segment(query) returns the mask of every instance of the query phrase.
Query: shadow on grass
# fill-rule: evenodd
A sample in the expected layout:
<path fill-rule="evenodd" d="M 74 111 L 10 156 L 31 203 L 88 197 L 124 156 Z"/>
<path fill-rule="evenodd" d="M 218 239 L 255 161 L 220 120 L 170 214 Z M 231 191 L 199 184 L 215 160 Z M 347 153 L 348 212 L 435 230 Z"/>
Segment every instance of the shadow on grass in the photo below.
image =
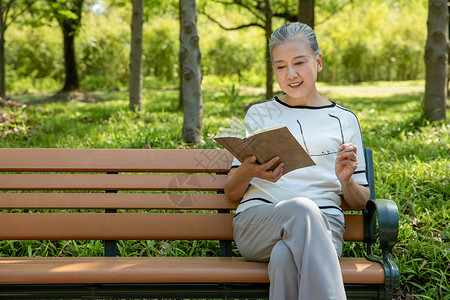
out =
<path fill-rule="evenodd" d="M 129 104 L 129 98 L 128 91 L 97 91 L 88 93 L 78 92 L 63 93 L 59 92 L 51 95 L 47 94 L 32 94 L 16 95 L 15 97 L 16 102 L 32 106 L 36 106 L 48 104 L 75 103 L 97 104 L 102 103 L 110 103 L 112 107 L 116 107 L 116 111 L 123 110 L 128 110 Z M 163 112 L 169 112 L 176 113 L 182 111 L 182 107 L 179 107 L 178 90 L 156 89 L 148 89 L 143 90 L 142 99 L 142 111 Z"/>
<path fill-rule="evenodd" d="M 51 95 L 33 94 L 21 95 L 14 97 L 20 102 L 29 105 L 33 105 L 53 103 L 74 103 L 78 102 L 91 103 L 95 103 L 109 101 L 109 99 L 102 98 L 89 93 L 77 92 L 58 92 Z"/>

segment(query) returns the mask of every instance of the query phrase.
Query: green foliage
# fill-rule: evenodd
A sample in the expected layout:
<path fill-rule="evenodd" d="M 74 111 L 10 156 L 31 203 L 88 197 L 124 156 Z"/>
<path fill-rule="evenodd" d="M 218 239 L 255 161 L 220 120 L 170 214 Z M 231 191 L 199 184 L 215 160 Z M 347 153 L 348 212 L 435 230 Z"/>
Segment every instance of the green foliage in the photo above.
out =
<path fill-rule="evenodd" d="M 19 76 L 13 71 L 8 72 L 6 86 L 7 91 L 12 94 L 33 93 L 51 92 L 60 89 L 61 85 L 60 81 L 56 79 L 49 77 L 41 78 L 25 77 Z"/>
<path fill-rule="evenodd" d="M 200 42 L 200 48 L 203 53 L 201 63 L 204 76 L 203 81 L 203 86 L 220 87 L 227 87 L 233 84 L 241 86 L 265 86 L 265 45 L 263 31 L 258 28 L 250 28 L 239 31 L 224 31 L 217 26 L 209 24 L 206 20 L 202 21 L 202 15 L 199 19 L 200 26 L 199 30 Z"/>
<path fill-rule="evenodd" d="M 82 86 L 86 76 L 94 76 L 94 78 L 103 77 L 109 77 L 109 80 L 103 79 L 100 83 L 108 81 L 125 83 L 128 82 L 130 38 L 129 29 L 129 24 L 120 18 L 117 11 L 113 11 L 108 14 L 95 16 L 87 13 L 83 20 L 84 25 L 81 29 L 76 42 L 76 50 L 80 77 L 82 81 Z M 102 85 L 96 87 L 91 85 L 90 89 L 102 89 Z M 104 88 L 111 87 L 108 83 Z"/>
<path fill-rule="evenodd" d="M 318 77 L 322 82 L 343 83 L 380 80 L 407 80 L 424 78 L 424 64 L 423 59 L 426 34 L 426 21 L 427 1 L 423 0 L 331 1 L 316 1 L 316 30 L 323 53 L 324 69 Z M 86 6 L 75 42 L 79 75 L 82 87 L 88 90 L 116 89 L 127 86 L 129 69 L 130 5 L 128 1 L 115 1 L 104 1 L 104 13 L 93 12 Z M 207 85 L 225 87 L 234 84 L 241 86 L 265 86 L 265 40 L 263 30 L 257 26 L 235 31 L 225 31 L 201 14 L 197 17 L 202 57 L 202 67 Z M 8 92 L 17 93 L 40 89 L 26 84 L 22 91 L 16 81 L 31 77 L 30 85 L 42 83 L 36 78 L 50 78 L 62 82 L 64 71 L 61 30 L 56 22 L 34 20 L 41 17 L 41 13 L 31 16 L 21 16 L 20 22 L 11 23 L 6 36 L 6 54 L 7 76 Z M 176 1 L 159 1 L 147 1 L 146 20 L 144 24 L 144 50 L 143 65 L 144 75 L 156 78 L 162 83 L 166 82 L 173 86 L 177 86 L 178 72 L 179 22 Z M 208 0 L 204 8 L 207 12 L 216 16 L 227 26 L 249 23 L 254 17 L 248 10 L 233 6 L 226 6 Z M 296 11 L 297 1 L 273 1 L 273 7 L 279 13 Z M 274 28 L 284 23 L 284 19 L 278 17 L 273 20 Z M 198 9 L 204 6 L 201 2 Z"/>
<path fill-rule="evenodd" d="M 318 23 L 316 27 L 320 46 L 323 52 L 324 70 L 319 76 L 321 81 L 339 83 L 384 80 L 407 80 L 424 78 L 424 62 L 423 58 L 426 35 L 426 9 L 422 4 L 423 0 L 416 0 L 416 5 L 412 8 L 407 8 L 400 2 L 393 3 L 386 1 L 376 5 L 372 2 L 363 2 L 358 5 L 348 5 L 338 14 L 329 19 L 320 19 L 324 16 L 319 14 Z"/>
<path fill-rule="evenodd" d="M 38 11 L 44 18 L 53 18 L 57 20 L 60 25 L 73 34 L 76 34 L 81 25 L 81 20 L 83 9 L 83 4 L 85 0 L 46 0 L 47 5 L 42 5 Z"/>
<path fill-rule="evenodd" d="M 179 23 L 174 20 L 153 17 L 150 24 L 145 24 L 144 29 L 144 33 L 143 46 L 144 50 L 143 65 L 143 71 L 146 76 L 150 75 L 155 76 L 168 81 L 172 81 L 176 78 L 178 78 L 178 70 L 179 42 L 178 31 Z"/>
<path fill-rule="evenodd" d="M 161 86 L 162 87 L 164 87 L 162 89 L 177 89 L 179 85 L 178 82 L 173 81 L 169 81 L 164 78 L 155 76 L 145 76 L 143 79 L 143 88 L 146 89 L 156 89 L 161 90 Z"/>
<path fill-rule="evenodd" d="M 0 256 L 12 256 L 43 257 L 77 256 L 103 256 L 103 248 L 102 241 L 6 241 L 0 245 Z"/>
<path fill-rule="evenodd" d="M 217 256 L 220 254 L 219 241 L 156 241 L 148 240 L 146 241 L 120 241 L 118 248 L 120 255 L 125 257 L 132 256 L 204 256 Z"/>
<path fill-rule="evenodd" d="M 204 60 L 205 69 L 206 73 L 213 74 L 224 77 L 227 76 L 232 76 L 236 74 L 240 80 L 243 74 L 243 71 L 251 67 L 252 51 L 250 48 L 243 46 L 241 41 L 232 40 L 228 37 L 224 35 L 220 35 L 213 43 L 213 45 L 206 54 L 207 60 Z"/>
<path fill-rule="evenodd" d="M 62 36 L 59 31 L 50 31 L 46 28 L 42 27 L 34 28 L 28 25 L 23 25 L 19 27 L 12 27 L 7 31 L 11 38 L 7 38 L 5 45 L 6 53 L 5 57 L 7 68 L 7 78 L 10 72 L 14 72 L 15 75 L 20 77 L 39 78 L 47 77 L 61 79 L 63 76 L 64 65 L 62 59 L 62 49 L 60 46 L 62 42 Z"/>
<path fill-rule="evenodd" d="M 123 84 L 115 80 L 114 79 L 114 78 L 102 75 L 86 75 L 83 79 L 82 83 L 81 84 L 81 88 L 84 92 L 85 91 L 106 90 L 111 91 L 119 90 L 123 85 Z"/>

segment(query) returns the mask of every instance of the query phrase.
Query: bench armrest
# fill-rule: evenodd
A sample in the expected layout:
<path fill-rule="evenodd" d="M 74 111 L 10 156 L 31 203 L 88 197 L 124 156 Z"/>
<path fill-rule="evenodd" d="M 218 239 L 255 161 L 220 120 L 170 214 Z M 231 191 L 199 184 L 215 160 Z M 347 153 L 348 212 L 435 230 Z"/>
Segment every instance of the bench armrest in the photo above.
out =
<path fill-rule="evenodd" d="M 367 244 L 367 253 L 366 258 L 369 260 L 378 262 L 383 265 L 385 272 L 385 291 L 379 291 L 389 299 L 388 295 L 392 295 L 399 286 L 399 271 L 397 265 L 390 259 L 389 255 L 397 241 L 399 222 L 399 216 L 397 204 L 390 200 L 369 200 L 363 212 L 364 216 L 364 227 L 365 241 Z M 381 249 L 383 253 L 381 257 L 374 255 L 372 246 L 377 240 L 379 239 Z"/>
<path fill-rule="evenodd" d="M 389 255 L 397 241 L 399 221 L 399 217 L 398 208 L 395 202 L 390 200 L 369 200 L 363 212 L 364 216 L 364 220 L 365 242 L 371 247 L 368 250 L 368 254 L 372 254 L 371 246 L 379 238 L 380 247 L 383 252 L 383 256 Z"/>

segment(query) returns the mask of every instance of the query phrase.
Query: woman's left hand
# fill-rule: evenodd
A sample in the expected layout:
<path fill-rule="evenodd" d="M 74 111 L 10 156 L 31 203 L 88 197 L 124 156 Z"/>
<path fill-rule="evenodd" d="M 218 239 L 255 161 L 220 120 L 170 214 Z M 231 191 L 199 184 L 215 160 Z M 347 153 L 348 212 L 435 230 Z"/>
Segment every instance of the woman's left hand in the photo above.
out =
<path fill-rule="evenodd" d="M 340 151 L 337 155 L 335 163 L 335 172 L 337 177 L 341 182 L 345 182 L 349 180 L 353 174 L 356 169 L 358 164 L 357 155 L 357 147 L 349 142 L 344 144 L 340 143 L 339 150 Z"/>

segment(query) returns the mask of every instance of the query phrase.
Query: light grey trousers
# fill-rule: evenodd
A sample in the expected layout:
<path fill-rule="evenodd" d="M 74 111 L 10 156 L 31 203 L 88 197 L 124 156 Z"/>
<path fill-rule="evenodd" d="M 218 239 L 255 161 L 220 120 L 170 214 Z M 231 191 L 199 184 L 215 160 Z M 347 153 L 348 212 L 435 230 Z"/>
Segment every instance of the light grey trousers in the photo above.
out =
<path fill-rule="evenodd" d="M 237 215 L 233 221 L 235 242 L 242 256 L 248 260 L 255 261 L 269 261 L 268 271 L 270 282 L 270 290 L 269 299 L 276 300 L 323 300 L 334 299 L 339 300 L 346 299 L 339 259 L 342 250 L 344 226 L 342 217 L 322 213 L 314 202 L 306 198 L 296 198 L 273 204 L 265 204 L 252 207 Z"/>

